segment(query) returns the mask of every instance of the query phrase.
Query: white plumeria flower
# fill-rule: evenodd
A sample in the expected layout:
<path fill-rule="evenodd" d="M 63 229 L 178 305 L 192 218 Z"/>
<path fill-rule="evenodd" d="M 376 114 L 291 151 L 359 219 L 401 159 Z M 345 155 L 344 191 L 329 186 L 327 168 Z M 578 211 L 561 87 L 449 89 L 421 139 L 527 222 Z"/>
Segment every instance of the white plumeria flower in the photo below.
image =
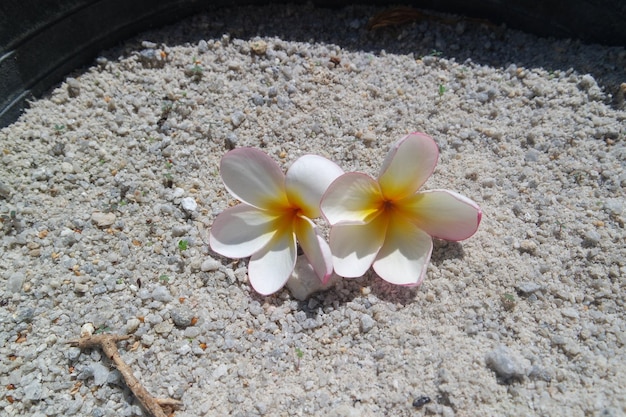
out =
<path fill-rule="evenodd" d="M 275 161 L 262 151 L 251 148 L 238 148 L 227 153 L 221 160 L 220 169 L 221 176 L 227 190 L 243 203 L 219 213 L 213 224 L 210 234 L 210 247 L 221 255 L 233 258 L 251 257 L 248 267 L 248 274 L 251 285 L 259 294 L 268 295 L 281 289 L 292 274 L 296 262 L 298 242 L 320 280 L 325 283 L 332 273 L 332 256 L 327 242 L 320 236 L 312 219 L 320 216 L 320 201 L 329 184 L 344 172 L 341 168 L 329 160 L 317 155 L 305 155 L 296 160 L 285 175 Z"/>
<path fill-rule="evenodd" d="M 384 161 L 377 180 L 361 173 L 346 173 L 332 183 L 323 197 L 321 208 L 323 215 L 331 225 L 330 242 L 335 272 L 342 277 L 360 277 L 372 266 L 380 277 L 391 283 L 401 285 L 419 285 L 424 278 L 433 247 L 432 237 L 456 241 L 466 239 L 475 233 L 481 220 L 482 213 L 480 207 L 473 201 L 452 191 L 442 190 L 418 191 L 435 169 L 439 152 L 433 139 L 423 133 L 411 133 L 394 144 Z"/>

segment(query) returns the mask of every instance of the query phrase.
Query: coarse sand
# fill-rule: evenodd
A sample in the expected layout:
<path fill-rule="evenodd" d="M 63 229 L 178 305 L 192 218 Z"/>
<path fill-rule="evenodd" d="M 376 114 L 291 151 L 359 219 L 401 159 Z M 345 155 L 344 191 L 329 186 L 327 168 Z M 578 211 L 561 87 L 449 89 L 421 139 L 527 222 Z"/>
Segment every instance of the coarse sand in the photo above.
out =
<path fill-rule="evenodd" d="M 624 48 L 540 38 L 484 22 L 453 17 L 442 20 L 431 18 L 370 30 L 366 23 L 381 9 L 357 6 L 334 10 L 304 6 L 274 5 L 215 10 L 137 37 L 101 54 L 89 68 L 77 70 L 0 133 L 0 324 L 0 408 L 5 416 L 147 416 L 110 361 L 97 349 L 82 351 L 65 343 L 86 333 L 133 334 L 133 338 L 119 344 L 121 355 L 151 394 L 183 401 L 175 416 L 626 416 L 625 221 L 626 112 L 624 106 L 626 55 Z M 299 301 L 287 288 L 268 298 L 255 294 L 246 279 L 247 260 L 224 259 L 208 249 L 208 232 L 216 215 L 237 202 L 226 192 L 219 175 L 219 160 L 230 147 L 250 146 L 263 149 L 285 169 L 301 155 L 316 152 L 346 169 L 376 175 L 389 146 L 411 130 L 431 134 L 442 151 L 437 169 L 424 187 L 452 189 L 477 201 L 483 209 L 483 222 L 474 237 L 459 243 L 436 241 L 426 279 L 420 288 L 395 287 L 370 272 L 358 279 L 339 279 L 333 288 Z"/>

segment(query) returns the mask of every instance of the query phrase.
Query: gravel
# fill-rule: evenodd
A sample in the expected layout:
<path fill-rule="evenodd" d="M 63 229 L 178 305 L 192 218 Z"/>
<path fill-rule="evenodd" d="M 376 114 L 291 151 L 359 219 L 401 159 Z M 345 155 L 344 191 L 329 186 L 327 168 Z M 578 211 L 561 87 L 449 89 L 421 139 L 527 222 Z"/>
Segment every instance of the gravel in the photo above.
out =
<path fill-rule="evenodd" d="M 146 416 L 108 359 L 96 350 L 82 352 L 65 343 L 81 335 L 108 332 L 135 336 L 119 344 L 121 355 L 151 394 L 183 401 L 178 417 L 229 415 L 254 416 L 311 415 L 350 416 L 477 415 L 623 415 L 626 411 L 626 363 L 624 191 L 626 184 L 626 113 L 624 109 L 625 49 L 546 39 L 463 18 L 429 19 L 369 32 L 366 22 L 380 9 L 356 6 L 330 10 L 310 6 L 278 5 L 216 10 L 137 37 L 95 59 L 93 67 L 75 72 L 45 98 L 34 102 L 16 123 L 1 130 L 0 235 L 0 407 L 7 416 Z M 208 249 L 208 233 L 215 216 L 235 202 L 222 186 L 218 170 L 220 157 L 232 147 L 251 146 L 263 149 L 285 169 L 302 154 L 317 152 L 345 168 L 375 175 L 390 144 L 413 129 L 433 135 L 441 150 L 439 166 L 425 188 L 449 188 L 475 199 L 485 211 L 479 233 L 462 243 L 436 241 L 426 280 L 418 290 L 389 285 L 370 272 L 358 279 L 333 279 L 329 290 L 298 279 L 273 297 L 255 295 L 247 280 L 245 260 L 224 259 Z M 299 278 L 311 272 L 299 263 Z"/>

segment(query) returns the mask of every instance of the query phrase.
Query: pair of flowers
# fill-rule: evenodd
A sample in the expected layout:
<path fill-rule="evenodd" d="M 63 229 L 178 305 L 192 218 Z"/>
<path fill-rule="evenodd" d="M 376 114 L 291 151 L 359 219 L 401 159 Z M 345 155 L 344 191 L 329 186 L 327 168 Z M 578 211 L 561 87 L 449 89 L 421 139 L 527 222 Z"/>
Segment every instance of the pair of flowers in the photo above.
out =
<path fill-rule="evenodd" d="M 213 224 L 210 234 L 210 246 L 216 253 L 233 258 L 251 257 L 248 267 L 249 280 L 255 290 L 264 295 L 272 294 L 283 287 L 293 272 L 296 263 L 298 242 L 319 279 L 325 283 L 334 271 L 342 277 L 360 277 L 371 267 L 384 280 L 397 285 L 419 285 L 423 280 L 432 251 L 432 237 L 456 241 L 466 239 L 475 233 L 481 220 L 482 211 L 475 202 L 457 193 L 446 190 L 418 191 L 435 169 L 439 152 L 435 141 L 425 134 L 416 132 L 405 136 L 393 145 L 384 161 L 377 180 L 363 173 L 346 173 L 336 164 L 320 156 L 307 154 L 295 161 L 285 175 L 275 161 L 262 151 L 252 148 L 241 148 L 230 151 L 221 159 L 220 172 L 226 189 L 242 203 L 219 214 Z M 328 244 L 312 220 L 323 215 L 331 226 Z"/>

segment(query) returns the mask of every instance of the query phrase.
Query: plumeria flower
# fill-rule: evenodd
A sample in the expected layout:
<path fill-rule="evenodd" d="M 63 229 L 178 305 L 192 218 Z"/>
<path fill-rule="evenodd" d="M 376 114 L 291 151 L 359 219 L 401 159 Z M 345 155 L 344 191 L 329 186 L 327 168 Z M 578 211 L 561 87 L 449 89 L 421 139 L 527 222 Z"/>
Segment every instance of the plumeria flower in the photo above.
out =
<path fill-rule="evenodd" d="M 342 277 L 360 277 L 372 266 L 378 275 L 390 283 L 402 285 L 419 285 L 423 280 L 433 248 L 432 237 L 455 241 L 466 239 L 475 233 L 481 220 L 482 211 L 475 202 L 454 192 L 446 190 L 418 191 L 435 169 L 439 152 L 433 139 L 423 133 L 411 133 L 394 144 L 383 163 L 379 176 L 376 180 L 362 173 L 346 173 L 332 183 L 323 197 L 321 207 L 324 216 L 331 225 L 330 242 L 335 272 Z"/>
<path fill-rule="evenodd" d="M 285 175 L 277 164 L 266 154 L 259 150 L 251 148 L 238 148 L 227 153 L 221 160 L 220 169 L 221 176 L 227 190 L 242 203 L 226 210 L 218 215 L 213 224 L 210 234 L 210 247 L 221 255 L 233 258 L 251 257 L 248 267 L 248 274 L 251 285 L 259 294 L 270 295 L 283 287 L 292 273 L 296 262 L 298 242 L 320 280 L 325 283 L 332 273 L 332 256 L 327 242 L 320 236 L 312 219 L 320 216 L 320 201 L 329 184 L 343 173 L 340 167 L 321 156 L 305 155 L 296 160 Z"/>

